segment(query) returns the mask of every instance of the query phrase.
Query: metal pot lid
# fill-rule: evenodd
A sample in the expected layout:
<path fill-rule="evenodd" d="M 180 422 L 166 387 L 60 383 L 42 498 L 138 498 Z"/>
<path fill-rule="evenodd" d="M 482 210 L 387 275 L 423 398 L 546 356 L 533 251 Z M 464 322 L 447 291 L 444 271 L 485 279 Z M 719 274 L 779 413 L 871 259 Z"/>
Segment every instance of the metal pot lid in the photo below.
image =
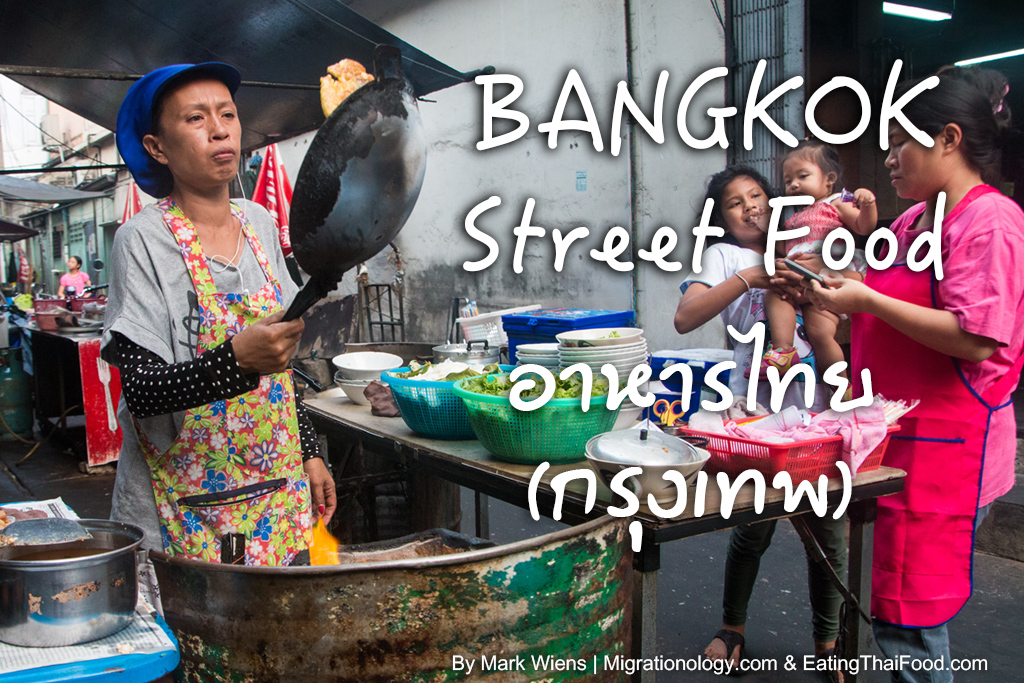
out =
<path fill-rule="evenodd" d="M 441 345 L 433 347 L 434 354 L 442 354 L 448 357 L 456 357 L 470 359 L 478 358 L 481 359 L 496 358 L 500 355 L 500 350 L 496 348 L 490 348 L 487 340 L 481 341 L 471 341 L 464 343 L 454 343 Z"/>
<path fill-rule="evenodd" d="M 656 430 L 636 429 L 631 428 L 607 433 L 593 437 L 587 444 L 586 449 L 587 453 L 597 460 L 634 465 L 676 465 L 692 463 L 702 459 L 698 451 L 690 444 Z"/>

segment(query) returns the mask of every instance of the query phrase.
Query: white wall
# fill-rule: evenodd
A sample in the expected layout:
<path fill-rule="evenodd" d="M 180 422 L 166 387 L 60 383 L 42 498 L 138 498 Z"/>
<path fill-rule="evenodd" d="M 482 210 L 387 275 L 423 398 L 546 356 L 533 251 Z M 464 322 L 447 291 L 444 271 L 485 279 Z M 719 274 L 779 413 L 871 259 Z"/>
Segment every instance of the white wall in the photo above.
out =
<path fill-rule="evenodd" d="M 676 119 L 681 97 L 692 81 L 705 70 L 724 65 L 724 32 L 709 2 L 674 2 L 670 0 L 632 1 L 634 39 L 632 61 L 634 80 L 640 84 L 643 102 L 653 102 L 656 84 L 661 70 L 669 71 L 665 102 L 665 144 L 656 144 L 637 127 L 639 146 L 636 200 L 639 208 L 639 243 L 648 249 L 655 232 L 662 226 L 672 226 L 681 239 L 672 256 L 683 265 L 679 272 L 666 272 L 645 261 L 638 261 L 638 308 L 640 321 L 653 350 L 664 348 L 723 347 L 724 327 L 717 317 L 700 329 L 681 338 L 675 331 L 672 320 L 680 295 L 678 287 L 690 272 L 693 248 L 692 228 L 696 225 L 703 202 L 705 179 L 726 167 L 726 152 L 718 147 L 700 151 L 694 150 L 683 143 L 677 131 Z M 724 105 L 724 78 L 705 86 L 688 108 L 688 130 L 700 140 L 713 132 L 705 110 Z"/>
<path fill-rule="evenodd" d="M 426 178 L 417 206 L 397 241 L 405 262 L 407 336 L 418 341 L 443 338 L 450 297 L 460 295 L 477 300 L 482 311 L 535 302 L 547 306 L 617 309 L 632 308 L 633 274 L 617 272 L 589 258 L 589 249 L 599 246 L 608 227 L 631 225 L 630 157 L 627 137 L 617 158 L 609 154 L 609 133 L 616 83 L 627 78 L 626 9 L 623 0 L 436 0 L 430 2 L 356 0 L 352 7 L 417 47 L 460 70 L 469 71 L 489 64 L 523 79 L 526 91 L 514 106 L 531 117 L 531 130 L 523 140 L 480 153 L 482 87 L 469 83 L 434 93 L 420 107 L 431 145 Z M 684 148 L 675 130 L 676 109 L 684 87 L 698 72 L 724 62 L 724 37 L 707 1 L 634 0 L 633 66 L 644 111 L 650 112 L 657 75 L 664 68 L 671 72 L 665 111 L 666 145 L 641 141 L 637 176 L 641 214 L 639 247 L 649 247 L 650 235 L 663 224 L 677 228 L 682 239 L 674 257 L 687 265 L 682 272 L 665 274 L 643 261 L 637 264 L 638 316 L 654 348 L 683 346 L 670 321 L 678 299 L 678 284 L 689 270 L 691 229 L 707 175 L 724 167 L 725 155 L 721 150 L 699 153 Z M 574 67 L 581 73 L 601 124 L 605 152 L 595 153 L 589 134 L 562 133 L 557 150 L 550 150 L 536 125 L 550 119 L 566 74 Z M 500 242 L 499 262 L 480 274 L 465 273 L 461 263 L 482 257 L 486 250 L 464 232 L 464 217 L 474 205 L 493 194 L 503 201 L 477 224 Z M 532 223 L 548 229 L 548 237 L 528 243 L 523 274 L 512 272 L 513 228 L 519 223 L 526 198 L 537 200 Z M 554 273 L 550 231 L 556 227 L 564 233 L 580 225 L 589 227 L 591 237 L 574 245 L 563 273 Z M 278 145 L 293 184 L 310 138 L 305 136 Z M 372 282 L 389 282 L 395 271 L 382 254 L 370 264 Z M 691 345 L 721 342 L 721 329 L 696 337 Z M 721 86 L 702 105 L 721 106 Z M 577 191 L 577 172 L 586 173 L 586 191 Z M 341 287 L 343 292 L 355 291 L 351 273 Z M 574 104 L 565 118 L 579 117 Z"/>

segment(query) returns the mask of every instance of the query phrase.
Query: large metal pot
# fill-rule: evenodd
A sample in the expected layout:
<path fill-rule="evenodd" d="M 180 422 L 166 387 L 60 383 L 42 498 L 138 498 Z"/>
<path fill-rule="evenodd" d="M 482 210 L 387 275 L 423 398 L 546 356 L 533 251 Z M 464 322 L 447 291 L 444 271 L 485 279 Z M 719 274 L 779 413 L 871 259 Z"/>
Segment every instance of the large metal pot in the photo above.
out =
<path fill-rule="evenodd" d="M 433 347 L 433 359 L 435 363 L 440 363 L 447 359 L 468 364 L 479 364 L 486 365 L 499 362 L 500 356 L 500 349 L 496 347 L 490 347 L 487 340 L 472 340 L 464 344 L 458 343 L 446 344 Z"/>
<path fill-rule="evenodd" d="M 11 546 L 0 548 L 0 641 L 19 646 L 63 646 L 84 643 L 108 636 L 126 627 L 133 619 L 137 602 L 137 552 L 145 533 L 136 526 L 103 520 L 82 520 L 81 524 L 93 535 L 89 540 L 42 546 Z"/>
<path fill-rule="evenodd" d="M 180 642 L 179 680 L 266 683 L 282 681 L 331 681 L 335 683 L 392 683 L 399 681 L 477 680 L 476 676 L 452 675 L 452 660 L 457 655 L 479 663 L 482 657 L 525 661 L 526 672 L 495 675 L 495 681 L 550 681 L 581 677 L 596 683 L 629 681 L 625 671 L 601 668 L 594 674 L 536 670 L 533 655 L 581 658 L 627 656 L 631 637 L 633 570 L 626 520 L 606 516 L 585 524 L 503 546 L 431 557 L 315 567 L 242 567 L 175 558 L 158 552 L 150 552 L 160 586 L 165 618 Z"/>

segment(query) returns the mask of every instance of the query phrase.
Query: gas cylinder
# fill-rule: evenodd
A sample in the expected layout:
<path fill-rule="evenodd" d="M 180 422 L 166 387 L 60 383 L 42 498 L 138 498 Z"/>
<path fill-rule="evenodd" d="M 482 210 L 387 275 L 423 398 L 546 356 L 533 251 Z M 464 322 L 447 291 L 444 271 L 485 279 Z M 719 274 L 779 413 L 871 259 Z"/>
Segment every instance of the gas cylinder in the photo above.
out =
<path fill-rule="evenodd" d="M 0 425 L 0 440 L 16 440 L 11 432 L 26 439 L 31 439 L 33 422 L 31 390 L 29 376 L 24 372 L 20 347 L 0 348 L 0 411 L 7 426 Z"/>

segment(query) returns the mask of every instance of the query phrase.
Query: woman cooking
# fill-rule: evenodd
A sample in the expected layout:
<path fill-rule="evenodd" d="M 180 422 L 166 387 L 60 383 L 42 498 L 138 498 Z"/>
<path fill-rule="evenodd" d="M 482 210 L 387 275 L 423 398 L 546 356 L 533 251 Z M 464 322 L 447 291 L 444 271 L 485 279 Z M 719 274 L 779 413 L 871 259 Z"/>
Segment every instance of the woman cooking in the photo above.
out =
<path fill-rule="evenodd" d="M 902 429 L 888 448 L 883 464 L 907 471 L 904 492 L 879 499 L 875 532 L 872 601 L 875 638 L 887 657 L 909 656 L 913 660 L 944 660 L 944 666 L 934 671 L 903 671 L 893 675 L 893 681 L 951 681 L 948 623 L 964 605 L 972 592 L 972 554 L 974 533 L 994 500 L 1013 487 L 1016 427 L 1009 395 L 1017 385 L 1024 356 L 1024 211 L 989 185 L 998 179 L 1002 131 L 1009 125 L 1006 79 L 994 71 L 947 68 L 938 74 L 939 85 L 918 95 L 903 110 L 908 120 L 933 140 L 931 148 L 920 144 L 898 125 L 888 127 L 890 149 L 886 164 L 899 197 L 920 201 L 891 226 L 898 239 L 895 265 L 881 271 L 869 271 L 864 283 L 828 277 L 829 290 L 816 285 L 807 293 L 816 305 L 836 313 L 854 314 L 853 363 L 856 378 L 861 368 L 870 369 L 874 390 L 891 399 L 921 399 L 921 403 L 901 421 Z M 906 266 L 909 244 L 941 220 L 942 278 L 931 268 L 917 273 Z"/>
<path fill-rule="evenodd" d="M 271 217 L 258 204 L 229 200 L 229 185 L 239 166 L 241 128 L 233 98 L 241 79 L 237 70 L 222 63 L 165 66 L 146 75 L 129 90 L 117 117 L 117 145 L 138 186 L 161 201 L 144 209 L 118 230 L 113 247 L 109 296 L 102 356 L 120 369 L 124 400 L 118 413 L 124 436 L 112 504 L 112 518 L 139 525 L 147 532 L 147 545 L 176 556 L 211 561 L 242 561 L 249 565 L 307 564 L 312 514 L 330 519 L 335 507 L 334 484 L 317 452 L 316 436 L 296 396 L 288 365 L 303 331 L 303 321 L 280 322 L 282 307 L 296 294 L 283 260 Z"/>

